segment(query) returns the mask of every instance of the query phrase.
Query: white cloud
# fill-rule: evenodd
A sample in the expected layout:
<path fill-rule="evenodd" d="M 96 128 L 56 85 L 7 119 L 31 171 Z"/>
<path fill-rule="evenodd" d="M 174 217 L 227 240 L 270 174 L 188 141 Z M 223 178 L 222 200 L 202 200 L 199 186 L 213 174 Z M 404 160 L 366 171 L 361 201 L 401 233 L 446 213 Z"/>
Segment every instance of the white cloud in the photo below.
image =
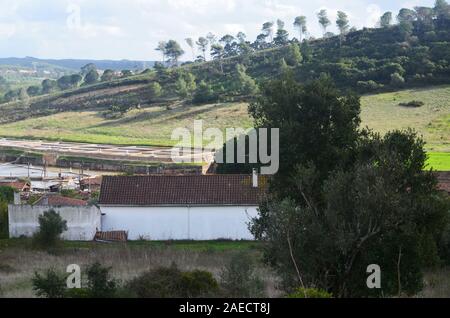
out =
<path fill-rule="evenodd" d="M 83 58 L 146 59 L 159 59 L 159 55 L 154 49 L 158 41 L 172 39 L 179 41 L 187 52 L 191 52 L 183 40 L 187 37 L 197 38 L 211 32 L 219 36 L 229 33 L 234 35 L 240 31 L 246 32 L 248 40 L 254 40 L 259 33 L 263 22 L 274 21 L 279 18 L 285 21 L 286 27 L 292 37 L 298 35 L 293 26 L 294 18 L 299 15 L 306 15 L 308 19 L 308 28 L 311 35 L 318 36 L 322 33 L 316 17 L 317 11 L 322 7 L 328 9 L 332 25 L 328 30 L 336 33 L 335 20 L 337 10 L 348 12 L 351 26 L 374 26 L 382 12 L 399 10 L 403 3 L 390 0 L 318 0 L 312 1 L 298 0 L 70 0 L 0 0 L 2 8 L 0 12 L 0 54 L 7 56 L 39 55 L 41 57 L 64 58 L 71 57 Z M 424 5 L 431 5 L 435 0 L 419 0 Z M 410 4 L 415 4 L 417 0 L 411 0 Z M 190 58 L 191 54 L 187 54 L 185 58 Z M 77 16 L 76 8 L 80 8 Z"/>
<path fill-rule="evenodd" d="M 367 13 L 366 26 L 370 27 L 374 27 L 378 23 L 380 18 L 383 13 L 381 9 L 378 5 L 374 4 L 370 4 L 367 8 Z"/>
<path fill-rule="evenodd" d="M 16 26 L 11 24 L 6 24 L 0 23 L 0 37 L 10 38 L 15 34 L 16 30 Z"/>

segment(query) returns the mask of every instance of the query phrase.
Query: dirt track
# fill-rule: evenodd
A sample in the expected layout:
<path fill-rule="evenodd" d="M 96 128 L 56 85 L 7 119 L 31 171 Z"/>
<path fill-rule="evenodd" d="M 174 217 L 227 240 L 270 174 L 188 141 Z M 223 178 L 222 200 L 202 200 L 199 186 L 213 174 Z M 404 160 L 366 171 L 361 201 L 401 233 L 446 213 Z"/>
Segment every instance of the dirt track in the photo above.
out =
<path fill-rule="evenodd" d="M 50 142 L 38 140 L 22 140 L 0 139 L 0 147 L 25 151 L 33 151 L 41 153 L 79 157 L 83 157 L 95 159 L 114 160 L 120 160 L 144 162 L 160 162 L 169 163 L 173 162 L 171 154 L 173 148 L 163 147 L 125 146 L 94 144 L 73 143 L 63 142 Z M 176 159 L 185 159 L 194 158 L 193 162 L 202 162 L 202 153 L 196 153 L 195 155 L 181 156 L 176 156 Z M 204 155 L 209 161 L 212 157 L 212 153 L 205 151 Z"/>

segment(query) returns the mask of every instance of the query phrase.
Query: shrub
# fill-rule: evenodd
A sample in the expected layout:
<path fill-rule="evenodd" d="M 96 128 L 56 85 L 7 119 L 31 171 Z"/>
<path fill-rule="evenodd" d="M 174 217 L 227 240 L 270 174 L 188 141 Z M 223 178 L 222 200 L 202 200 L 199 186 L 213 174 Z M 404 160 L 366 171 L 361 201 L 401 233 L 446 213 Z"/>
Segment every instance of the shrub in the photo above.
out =
<path fill-rule="evenodd" d="M 218 283 L 209 272 L 202 271 L 182 272 L 174 265 L 168 268 L 161 267 L 145 273 L 134 279 L 127 284 L 127 288 L 137 297 L 144 298 L 190 298 L 212 296 L 218 291 Z"/>
<path fill-rule="evenodd" d="M 179 278 L 181 273 L 175 265 L 169 268 L 158 268 L 145 273 L 134 279 L 128 283 L 127 288 L 131 290 L 138 298 L 163 298 L 180 297 L 179 288 Z"/>
<path fill-rule="evenodd" d="M 110 279 L 110 274 L 111 268 L 105 267 L 98 263 L 95 263 L 87 268 L 88 284 L 87 290 L 90 298 L 113 298 L 117 290 L 118 282 L 114 279 Z"/>
<path fill-rule="evenodd" d="M 39 231 L 35 234 L 33 238 L 33 242 L 36 246 L 41 247 L 51 248 L 56 246 L 59 240 L 62 233 L 67 230 L 67 222 L 61 218 L 61 217 L 56 211 L 52 209 L 53 210 L 45 211 L 43 215 L 39 216 Z"/>
<path fill-rule="evenodd" d="M 66 277 L 51 268 L 46 271 L 44 275 L 40 275 L 39 273 L 35 272 L 34 276 L 32 279 L 33 289 L 38 297 L 53 298 L 62 298 L 65 296 L 66 286 Z"/>
<path fill-rule="evenodd" d="M 0 200 L 0 239 L 6 239 L 9 237 L 8 218 L 8 202 L 4 201 L 5 200 Z"/>
<path fill-rule="evenodd" d="M 214 91 L 211 85 L 211 84 L 206 83 L 205 81 L 201 81 L 198 86 L 194 94 L 193 99 L 193 103 L 195 104 L 199 104 L 211 102 L 217 102 L 218 98 L 218 96 Z"/>
<path fill-rule="evenodd" d="M 234 255 L 228 265 L 223 270 L 221 276 L 221 282 L 227 297 L 245 298 L 256 297 L 261 297 L 263 294 L 264 285 L 262 281 L 255 272 L 255 262 L 249 253 L 241 252 Z"/>
<path fill-rule="evenodd" d="M 0 188 L 0 201 L 4 201 L 8 203 L 11 203 L 14 199 L 14 190 L 12 187 L 2 186 Z"/>
<path fill-rule="evenodd" d="M 383 88 L 383 85 L 376 82 L 372 80 L 368 81 L 358 81 L 357 83 L 357 87 L 363 91 L 366 92 L 370 92 L 375 91 L 379 89 Z"/>
<path fill-rule="evenodd" d="M 219 286 L 218 283 L 210 272 L 195 270 L 196 271 L 182 273 L 181 278 L 181 291 L 184 297 L 190 298 L 197 297 L 213 296 L 214 293 L 218 291 Z"/>
<path fill-rule="evenodd" d="M 288 295 L 287 294 L 287 298 L 332 298 L 332 294 L 329 293 L 323 290 L 312 288 L 307 288 L 305 289 L 303 288 L 299 288 L 292 293 Z"/>
<path fill-rule="evenodd" d="M 163 90 L 161 86 L 158 82 L 154 82 L 150 84 L 149 90 L 152 97 L 153 98 L 157 98 L 161 96 L 163 92 Z"/>
<path fill-rule="evenodd" d="M 398 73 L 395 73 L 391 75 L 391 85 L 395 87 L 402 87 L 405 83 L 405 81 L 403 77 Z"/>
<path fill-rule="evenodd" d="M 52 268 L 48 269 L 43 276 L 36 272 L 32 278 L 33 288 L 36 292 L 36 295 L 40 297 L 51 298 L 113 298 L 117 296 L 118 282 L 114 279 L 110 279 L 110 272 L 111 268 L 103 267 L 100 263 L 95 263 L 87 267 L 86 271 L 87 275 L 86 287 L 83 282 L 83 288 L 68 289 L 66 283 L 67 276 L 56 271 Z"/>
<path fill-rule="evenodd" d="M 413 100 L 415 101 L 411 101 L 407 103 L 399 103 L 400 106 L 409 107 L 420 107 L 424 105 L 425 105 L 425 103 L 421 101 Z"/>

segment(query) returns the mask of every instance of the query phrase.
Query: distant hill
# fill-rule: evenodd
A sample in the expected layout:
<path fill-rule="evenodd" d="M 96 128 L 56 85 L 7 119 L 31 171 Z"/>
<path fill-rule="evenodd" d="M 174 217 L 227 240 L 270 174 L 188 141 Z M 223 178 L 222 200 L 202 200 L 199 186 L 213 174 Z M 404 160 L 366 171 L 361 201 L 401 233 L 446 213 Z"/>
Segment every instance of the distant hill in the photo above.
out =
<path fill-rule="evenodd" d="M 109 69 L 119 71 L 127 69 L 130 70 L 142 70 L 153 67 L 155 61 L 140 61 L 122 60 L 118 61 L 112 60 L 99 60 L 77 59 L 42 59 L 31 57 L 20 58 L 12 57 L 10 58 L 0 58 L 0 65 L 17 66 L 29 68 L 37 67 L 41 67 L 44 65 L 68 69 L 74 71 L 78 71 L 83 66 L 87 64 L 92 63 L 96 65 L 98 69 L 104 70 Z"/>
<path fill-rule="evenodd" d="M 228 102 L 247 100 L 252 98 L 255 92 L 254 87 L 280 77 L 285 71 L 290 71 L 299 82 L 305 82 L 319 77 L 323 74 L 329 74 L 335 81 L 338 87 L 343 90 L 351 89 L 360 93 L 374 93 L 450 83 L 450 28 L 435 21 L 432 27 L 424 28 L 420 21 L 415 21 L 407 31 L 398 25 L 383 28 L 365 29 L 349 32 L 343 39 L 338 36 L 322 39 L 305 41 L 300 44 L 295 40 L 282 44 L 271 43 L 271 47 L 264 49 L 249 47 L 234 52 L 234 56 L 220 58 L 207 62 L 185 63 L 181 67 L 168 68 L 158 65 L 152 70 L 113 77 L 109 80 L 96 81 L 94 85 L 76 82 L 71 89 L 62 90 L 55 88 L 51 94 L 21 98 L 19 93 L 11 102 L 0 105 L 0 123 L 12 122 L 32 117 L 48 115 L 59 112 L 98 109 L 147 107 L 166 102 L 204 103 L 217 101 Z M 91 61 L 88 60 L 66 60 L 70 67 L 81 67 Z M 129 64 L 115 64 L 120 69 L 130 69 L 142 62 L 128 62 Z M 26 58 L 22 62 L 38 61 L 56 63 L 55 61 Z M 112 66 L 98 61 L 92 61 L 101 69 Z M 3 59 L 4 63 L 18 62 L 13 60 Z M 158 89 L 156 95 L 154 88 L 156 84 Z"/>

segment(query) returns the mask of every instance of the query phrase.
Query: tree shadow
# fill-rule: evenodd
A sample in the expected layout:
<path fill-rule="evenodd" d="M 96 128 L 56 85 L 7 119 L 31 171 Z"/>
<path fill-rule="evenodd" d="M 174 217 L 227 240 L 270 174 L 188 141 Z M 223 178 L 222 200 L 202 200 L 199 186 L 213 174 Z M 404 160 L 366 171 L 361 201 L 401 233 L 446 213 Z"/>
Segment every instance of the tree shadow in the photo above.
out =
<path fill-rule="evenodd" d="M 171 109 L 162 109 L 155 111 L 147 112 L 143 112 L 131 117 L 127 117 L 118 119 L 114 119 L 91 127 L 91 128 L 112 127 L 128 124 L 138 123 L 157 119 L 151 123 L 156 125 L 167 122 L 169 120 L 183 120 L 209 112 L 214 109 L 220 109 L 224 108 L 229 107 L 229 104 L 214 104 L 204 108 L 198 109 L 194 109 L 202 106 L 195 106 L 191 105 L 179 106 L 175 108 Z M 168 117 L 163 119 L 156 120 L 164 116 Z M 102 114 L 98 112 L 97 116 L 102 116 Z"/>

